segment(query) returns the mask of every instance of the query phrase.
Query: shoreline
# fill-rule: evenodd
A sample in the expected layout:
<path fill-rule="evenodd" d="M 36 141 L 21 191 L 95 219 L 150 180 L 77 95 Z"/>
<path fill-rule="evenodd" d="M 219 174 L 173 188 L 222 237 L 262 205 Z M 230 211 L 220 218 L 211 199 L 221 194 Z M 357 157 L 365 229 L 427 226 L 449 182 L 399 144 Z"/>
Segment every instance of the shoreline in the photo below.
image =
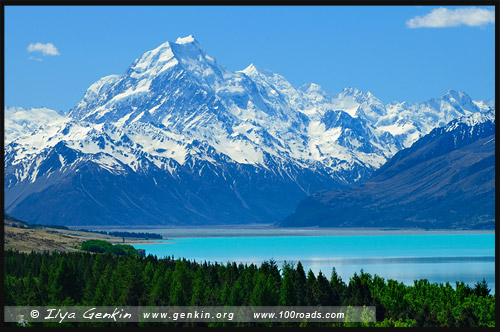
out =
<path fill-rule="evenodd" d="M 175 239 L 190 238 L 257 237 L 309 237 L 314 236 L 318 237 L 327 236 L 364 236 L 397 235 L 452 235 L 495 234 L 495 230 L 463 230 L 435 229 L 431 230 L 417 229 L 372 228 L 279 228 L 260 226 L 249 226 L 219 225 L 217 226 L 210 226 L 196 227 L 192 226 L 168 227 L 131 227 L 125 228 L 129 231 L 136 232 L 149 232 L 159 234 L 163 236 L 162 240 L 156 239 L 127 241 L 130 245 L 131 241 L 135 244 L 167 244 L 163 241 L 175 241 Z M 93 230 L 120 231 L 122 228 L 115 226 L 87 226 L 86 229 Z"/>

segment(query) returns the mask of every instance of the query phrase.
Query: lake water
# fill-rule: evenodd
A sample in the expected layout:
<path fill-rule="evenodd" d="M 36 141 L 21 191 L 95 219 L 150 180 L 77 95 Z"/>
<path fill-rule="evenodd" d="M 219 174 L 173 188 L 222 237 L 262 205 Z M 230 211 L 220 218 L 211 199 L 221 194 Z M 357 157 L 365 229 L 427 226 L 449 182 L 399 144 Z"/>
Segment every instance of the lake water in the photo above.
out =
<path fill-rule="evenodd" d="M 395 279 L 411 286 L 416 279 L 427 279 L 431 282 L 443 283 L 448 282 L 454 287 L 456 281 L 462 281 L 469 285 L 473 285 L 484 278 L 494 294 L 495 288 L 495 237 L 494 233 L 470 234 L 442 234 L 438 232 L 429 234 L 356 235 L 300 236 L 257 236 L 233 237 L 216 236 L 206 237 L 179 237 L 153 244 L 137 244 L 133 247 L 146 250 L 146 254 L 153 254 L 160 258 L 168 256 L 192 260 L 223 263 L 234 262 L 260 265 L 263 261 L 274 259 L 280 266 L 285 261 L 292 263 L 301 262 L 306 272 L 310 269 L 316 274 L 321 270 L 329 279 L 333 266 L 344 281 L 348 282 L 355 272 L 359 274 L 361 269 L 370 274 L 376 274 L 386 279 Z"/>

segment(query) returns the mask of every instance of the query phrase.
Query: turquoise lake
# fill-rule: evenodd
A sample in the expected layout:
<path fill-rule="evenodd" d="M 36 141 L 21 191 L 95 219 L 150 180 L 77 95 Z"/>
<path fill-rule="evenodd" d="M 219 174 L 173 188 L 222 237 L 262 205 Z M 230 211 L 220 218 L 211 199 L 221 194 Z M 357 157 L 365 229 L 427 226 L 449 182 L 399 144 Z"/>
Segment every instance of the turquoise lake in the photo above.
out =
<path fill-rule="evenodd" d="M 370 274 L 376 274 L 386 279 L 394 279 L 411 286 L 416 279 L 427 279 L 431 282 L 445 283 L 449 282 L 453 287 L 456 281 L 462 281 L 469 285 L 473 285 L 484 278 L 494 294 L 495 290 L 495 234 L 409 234 L 407 235 L 351 235 L 329 236 L 297 236 L 197 237 L 179 237 L 153 244 L 138 244 L 133 246 L 159 258 L 169 256 L 191 260 L 223 263 L 232 262 L 260 265 L 263 261 L 274 259 L 280 266 L 285 261 L 292 263 L 301 262 L 307 272 L 310 268 L 316 275 L 321 270 L 329 279 L 333 266 L 346 283 L 355 272 L 359 274 L 361 269 Z"/>

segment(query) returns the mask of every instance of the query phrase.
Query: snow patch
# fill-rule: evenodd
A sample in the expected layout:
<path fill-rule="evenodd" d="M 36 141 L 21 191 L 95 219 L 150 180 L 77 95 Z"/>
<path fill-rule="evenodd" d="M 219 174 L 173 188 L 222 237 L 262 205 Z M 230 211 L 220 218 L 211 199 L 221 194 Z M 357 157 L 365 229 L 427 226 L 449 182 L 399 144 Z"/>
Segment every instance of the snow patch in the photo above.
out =
<path fill-rule="evenodd" d="M 193 36 L 191 35 L 190 35 L 186 37 L 179 37 L 175 42 L 176 44 L 180 44 L 180 45 L 194 42 L 195 40 Z"/>

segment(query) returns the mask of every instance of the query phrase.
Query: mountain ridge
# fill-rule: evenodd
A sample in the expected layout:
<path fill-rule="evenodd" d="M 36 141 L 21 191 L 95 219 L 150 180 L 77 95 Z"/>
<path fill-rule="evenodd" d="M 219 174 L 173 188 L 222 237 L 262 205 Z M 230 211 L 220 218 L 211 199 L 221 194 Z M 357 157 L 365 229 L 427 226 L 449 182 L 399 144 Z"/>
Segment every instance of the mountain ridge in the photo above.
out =
<path fill-rule="evenodd" d="M 331 188 L 342 188 L 364 180 L 396 153 L 429 131 L 440 121 L 487 110 L 485 102 L 470 102 L 464 95 L 456 103 L 451 99 L 407 105 L 396 103 L 385 105 L 372 94 L 349 88 L 336 95 L 329 94 L 316 84 L 295 88 L 282 76 L 252 65 L 241 71 L 232 72 L 216 62 L 191 35 L 173 42 L 166 42 L 136 59 L 123 74 L 106 76 L 91 85 L 80 102 L 65 116 L 54 122 L 35 117 L 36 129 L 16 132 L 5 145 L 5 208 L 32 223 L 53 218 L 64 224 L 72 214 L 83 213 L 77 222 L 84 223 L 93 207 L 100 211 L 92 216 L 114 223 L 124 223 L 128 220 L 135 220 L 139 223 L 190 224 L 250 222 L 275 222 L 292 212 L 297 201 L 316 191 Z M 43 211 L 44 201 L 69 210 L 63 217 Z M 13 108 L 6 108 L 6 128 L 16 123 Z M 134 206 L 149 217 L 142 217 L 129 211 Z M 65 195 L 77 203 L 70 207 L 64 205 Z M 135 202 L 129 192 L 144 197 Z M 170 206 L 171 212 L 162 211 L 161 205 Z M 148 211 L 147 199 L 154 207 Z M 78 204 L 87 206 L 84 212 Z"/>
<path fill-rule="evenodd" d="M 371 178 L 363 183 L 344 190 L 325 191 L 314 194 L 301 202 L 295 212 L 279 223 L 282 227 L 312 226 L 335 227 L 383 227 L 463 229 L 495 229 L 495 115 L 493 110 L 485 114 L 476 114 L 451 121 L 447 126 L 437 128 L 413 144 L 411 148 L 400 151 L 384 165 L 373 173 Z"/>

